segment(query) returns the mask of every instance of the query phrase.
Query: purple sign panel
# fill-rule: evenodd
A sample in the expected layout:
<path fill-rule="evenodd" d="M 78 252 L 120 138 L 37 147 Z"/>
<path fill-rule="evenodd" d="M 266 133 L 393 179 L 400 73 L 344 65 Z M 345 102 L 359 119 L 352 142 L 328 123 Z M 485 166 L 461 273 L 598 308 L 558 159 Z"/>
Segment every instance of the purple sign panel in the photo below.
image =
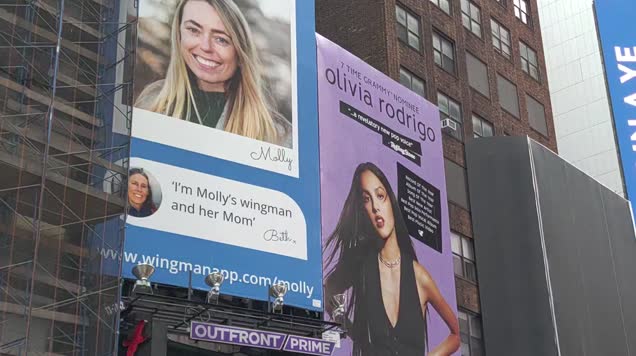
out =
<path fill-rule="evenodd" d="M 193 321 L 191 324 L 190 338 L 197 340 L 226 343 L 238 345 L 247 346 L 270 349 L 280 350 L 284 344 L 287 334 L 257 330 L 214 324 Z"/>
<path fill-rule="evenodd" d="M 280 350 L 312 355 L 327 356 L 332 355 L 335 347 L 335 343 L 331 341 L 273 332 L 236 327 L 193 321 L 192 320 L 191 325 L 190 338 L 196 340 L 225 343 L 258 348 Z"/>
<path fill-rule="evenodd" d="M 283 349 L 285 351 L 314 355 L 325 356 L 332 355 L 335 347 L 335 342 L 324 340 L 293 335 L 289 335 Z"/>
<path fill-rule="evenodd" d="M 428 352 L 438 355 L 456 355 L 460 346 L 445 181 L 441 131 L 438 109 L 432 104 L 323 37 L 317 35 L 318 52 L 321 197 L 324 288 L 326 319 L 347 322 L 348 336 L 335 351 L 335 355 L 384 355 L 393 354 L 424 355 Z M 344 316 L 337 307 L 335 299 L 346 299 Z"/>

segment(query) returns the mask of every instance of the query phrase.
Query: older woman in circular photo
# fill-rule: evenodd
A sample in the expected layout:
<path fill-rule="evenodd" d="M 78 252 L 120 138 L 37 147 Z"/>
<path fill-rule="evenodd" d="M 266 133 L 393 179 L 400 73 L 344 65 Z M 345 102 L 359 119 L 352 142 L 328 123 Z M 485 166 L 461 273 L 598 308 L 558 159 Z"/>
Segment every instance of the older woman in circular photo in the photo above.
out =
<path fill-rule="evenodd" d="M 356 168 L 349 192 L 335 230 L 328 238 L 326 246 L 326 265 L 330 266 L 325 281 L 325 298 L 332 298 L 338 294 L 349 293 L 346 320 L 350 336 L 353 341 L 353 355 L 375 356 L 394 355 L 452 355 L 460 346 L 459 325 L 455 314 L 444 298 L 428 271 L 418 260 L 396 197 L 384 173 L 374 163 L 363 163 Z M 448 336 L 439 345 L 428 345 L 427 314 L 431 306 L 448 327 Z"/>
<path fill-rule="evenodd" d="M 152 215 L 157 209 L 157 208 L 153 201 L 152 188 L 151 188 L 149 176 L 140 168 L 134 168 L 129 171 L 128 182 L 128 191 L 127 195 L 128 199 L 128 215 L 136 217 L 146 217 Z"/>
<path fill-rule="evenodd" d="M 227 0 L 181 0 L 177 6 L 171 27 L 171 51 L 166 77 L 145 87 L 134 105 L 139 108 L 251 138 L 284 146 L 291 147 L 291 124 L 273 108 L 272 101 L 267 93 L 261 71 L 261 64 L 251 31 L 245 18 L 234 2 Z"/>

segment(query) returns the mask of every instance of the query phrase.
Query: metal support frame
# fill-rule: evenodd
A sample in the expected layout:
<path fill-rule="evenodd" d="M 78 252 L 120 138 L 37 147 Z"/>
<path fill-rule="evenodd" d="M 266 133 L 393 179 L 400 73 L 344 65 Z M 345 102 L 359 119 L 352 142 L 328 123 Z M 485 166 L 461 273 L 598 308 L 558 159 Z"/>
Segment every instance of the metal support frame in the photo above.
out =
<path fill-rule="evenodd" d="M 153 294 L 138 293 L 132 296 L 122 298 L 127 307 L 122 313 L 125 317 L 121 320 L 132 326 L 139 321 L 134 315 L 149 316 L 156 320 L 160 320 L 166 323 L 170 332 L 177 333 L 189 333 L 190 322 L 194 320 L 240 327 L 280 332 L 308 337 L 321 338 L 323 332 L 330 331 L 344 332 L 340 324 L 319 319 L 264 311 L 230 305 L 213 304 L 185 299 Z"/>
<path fill-rule="evenodd" d="M 116 113 L 130 123 L 131 108 L 115 100 L 124 96 L 131 102 L 135 43 L 126 43 L 126 31 L 136 32 L 136 19 L 120 18 L 121 7 L 129 7 L 125 0 L 18 0 L 14 3 L 0 5 L 0 106 L 0 196 L 0 353 L 16 355 L 39 354 L 63 355 L 116 353 L 118 318 L 105 312 L 104 306 L 119 302 L 121 261 L 116 259 L 123 251 L 123 221 L 119 217 L 124 211 L 123 185 L 126 180 L 130 137 L 124 135 L 114 138 L 110 124 Z M 117 77 L 116 71 L 131 73 L 127 78 Z M 114 271 L 107 273 L 105 265 Z"/>

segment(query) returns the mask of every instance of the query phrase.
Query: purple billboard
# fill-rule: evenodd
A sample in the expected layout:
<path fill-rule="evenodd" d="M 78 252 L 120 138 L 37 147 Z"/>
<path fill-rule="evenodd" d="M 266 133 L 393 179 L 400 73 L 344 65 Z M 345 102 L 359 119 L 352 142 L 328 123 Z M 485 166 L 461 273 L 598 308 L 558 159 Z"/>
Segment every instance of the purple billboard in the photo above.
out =
<path fill-rule="evenodd" d="M 384 355 L 395 354 L 418 355 L 457 355 L 460 343 L 451 249 L 441 132 L 438 110 L 435 106 L 328 40 L 317 34 L 318 55 L 319 109 L 322 231 L 325 310 L 327 319 L 345 323 L 348 337 L 335 350 L 334 355 Z"/>

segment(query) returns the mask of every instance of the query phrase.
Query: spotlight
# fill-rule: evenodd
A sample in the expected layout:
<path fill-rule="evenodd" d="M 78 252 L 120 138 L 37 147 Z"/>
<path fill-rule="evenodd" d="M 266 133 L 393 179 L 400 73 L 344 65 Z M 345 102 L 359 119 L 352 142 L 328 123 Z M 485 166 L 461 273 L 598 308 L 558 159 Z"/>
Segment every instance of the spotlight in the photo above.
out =
<path fill-rule="evenodd" d="M 205 280 L 206 286 L 207 284 L 211 288 L 207 296 L 207 303 L 217 302 L 220 292 L 220 287 L 224 280 L 223 275 L 219 272 L 213 272 L 206 276 Z"/>
<path fill-rule="evenodd" d="M 140 292 L 145 293 L 153 294 L 152 288 L 151 284 L 148 279 L 154 273 L 155 269 L 151 264 L 139 264 L 133 267 L 132 272 L 137 279 L 133 288 L 132 293 Z"/>
<path fill-rule="evenodd" d="M 284 304 L 284 297 L 286 293 L 288 288 L 286 284 L 282 282 L 277 283 L 270 286 L 270 296 L 275 298 L 272 305 L 272 310 L 275 312 L 281 312 Z"/>
<path fill-rule="evenodd" d="M 339 294 L 333 295 L 331 301 L 333 306 L 335 307 L 332 313 L 333 319 L 337 322 L 344 324 L 345 306 L 347 298 L 346 293 Z"/>

